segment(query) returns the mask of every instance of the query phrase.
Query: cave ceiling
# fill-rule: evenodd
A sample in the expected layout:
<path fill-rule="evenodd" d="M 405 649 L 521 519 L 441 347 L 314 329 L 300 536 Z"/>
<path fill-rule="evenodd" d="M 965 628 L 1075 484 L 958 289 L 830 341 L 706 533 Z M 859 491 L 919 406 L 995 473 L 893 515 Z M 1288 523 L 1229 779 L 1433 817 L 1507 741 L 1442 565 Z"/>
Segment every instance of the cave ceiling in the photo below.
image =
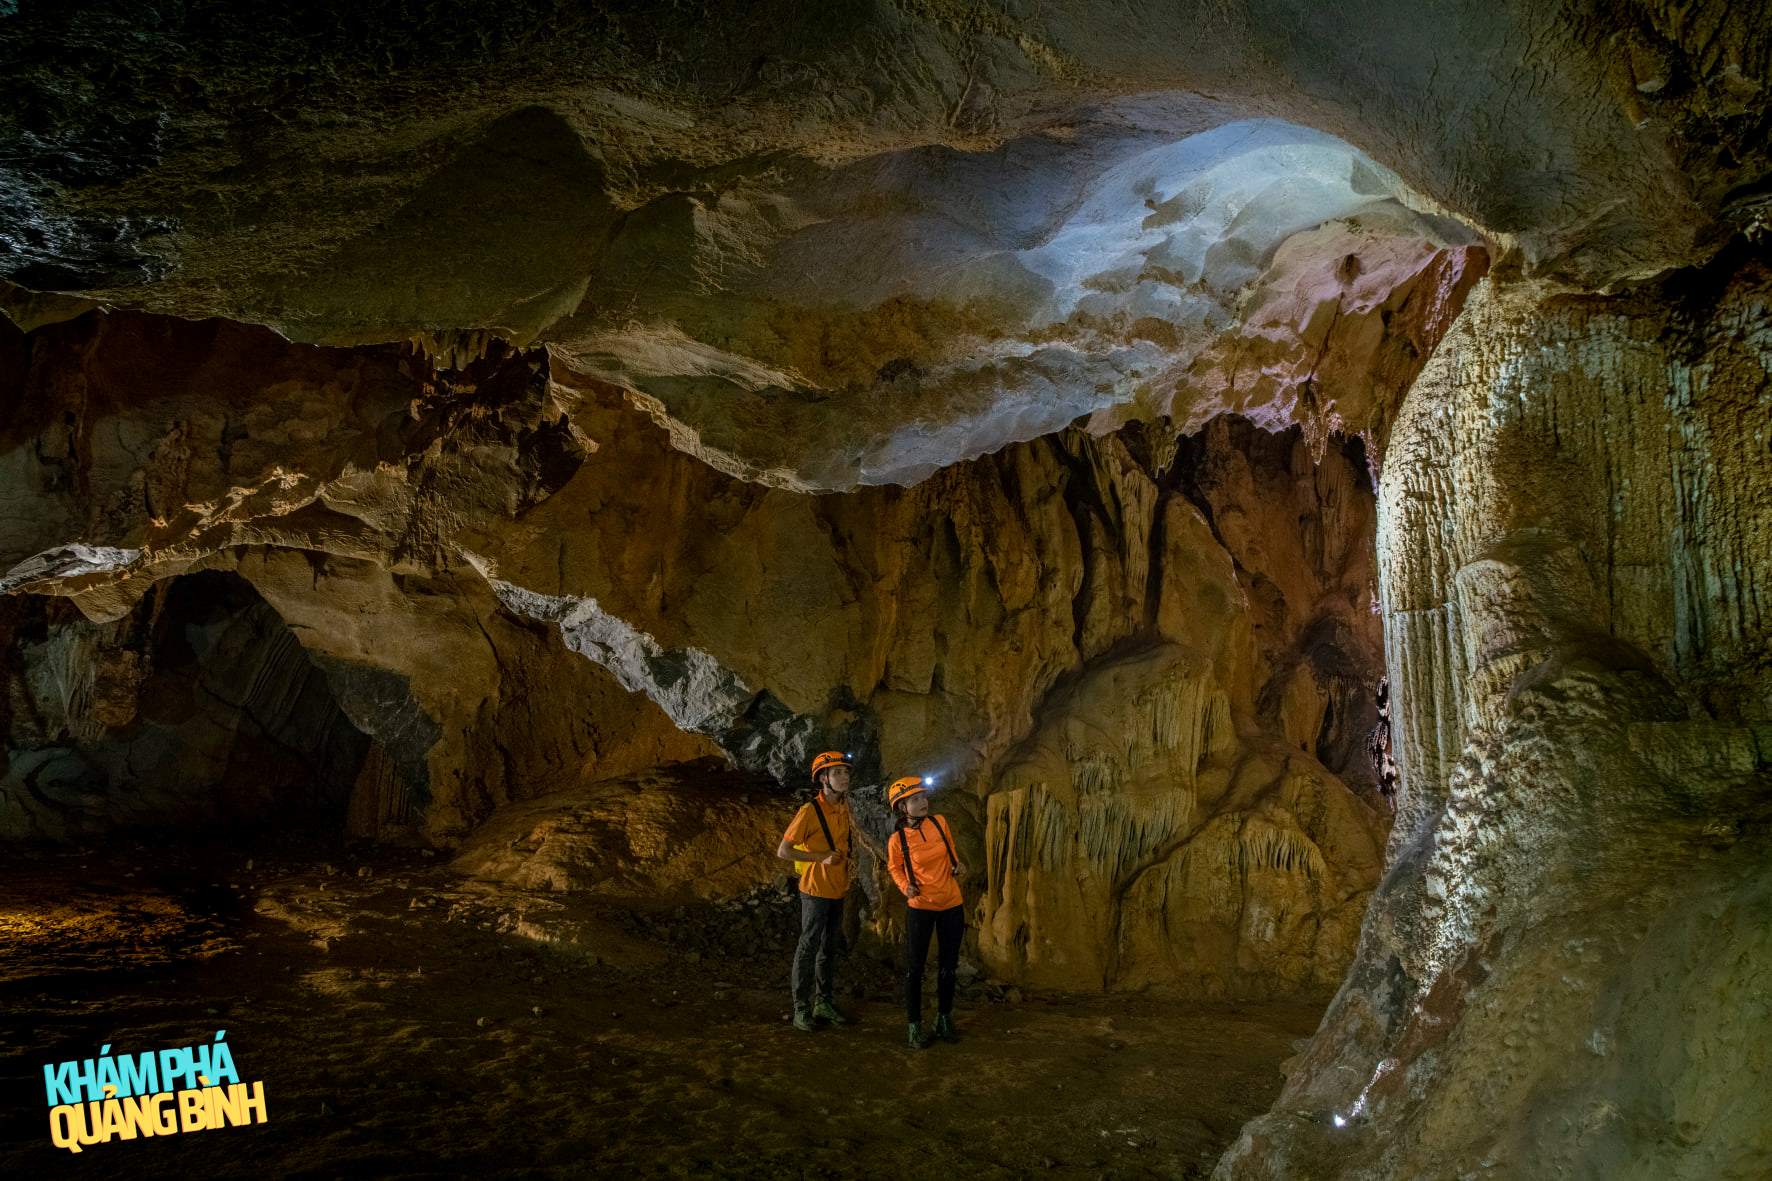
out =
<path fill-rule="evenodd" d="M 1270 424 L 1365 432 L 1383 420 L 1383 398 L 1323 368 L 1372 369 L 1393 313 L 1454 289 L 1478 252 L 1504 270 L 1575 290 L 1609 289 L 1699 261 L 1765 217 L 1767 30 L 1739 5 L 1333 4 L 1213 0 L 1196 4 L 946 3 L 604 5 L 439 3 L 430 6 L 133 4 L 0 8 L 0 269 L 8 312 L 24 328 L 98 305 L 264 325 L 299 343 L 416 342 L 444 364 L 464 364 L 496 339 L 548 348 L 557 376 L 625 389 L 686 450 L 733 476 L 800 491 L 903 482 L 1088 416 L 1097 428 L 1166 415 L 1185 427 L 1228 409 Z"/>

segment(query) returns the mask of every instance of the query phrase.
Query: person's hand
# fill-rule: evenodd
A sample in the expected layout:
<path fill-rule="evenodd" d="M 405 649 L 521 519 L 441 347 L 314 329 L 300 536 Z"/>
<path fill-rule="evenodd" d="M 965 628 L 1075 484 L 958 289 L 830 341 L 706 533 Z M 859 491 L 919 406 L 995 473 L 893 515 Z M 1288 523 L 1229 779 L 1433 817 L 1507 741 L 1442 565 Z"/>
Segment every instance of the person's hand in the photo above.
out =
<path fill-rule="evenodd" d="M 907 898 L 915 898 L 920 896 L 921 892 L 920 886 L 914 883 L 907 889 Z"/>
<path fill-rule="evenodd" d="M 954 876 L 957 881 L 962 881 L 965 879 L 967 872 L 966 866 L 962 863 L 956 863 L 954 871 Z"/>
<path fill-rule="evenodd" d="M 829 866 L 834 865 L 842 860 L 842 855 L 840 851 L 835 850 L 831 850 L 818 860 L 820 864 Z"/>

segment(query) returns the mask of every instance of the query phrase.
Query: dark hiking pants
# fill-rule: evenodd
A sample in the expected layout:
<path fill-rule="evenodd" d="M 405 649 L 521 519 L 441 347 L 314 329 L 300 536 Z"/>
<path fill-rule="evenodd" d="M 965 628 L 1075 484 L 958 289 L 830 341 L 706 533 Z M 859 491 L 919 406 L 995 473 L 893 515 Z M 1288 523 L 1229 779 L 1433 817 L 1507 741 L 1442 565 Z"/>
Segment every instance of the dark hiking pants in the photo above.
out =
<path fill-rule="evenodd" d="M 801 931 L 793 962 L 791 981 L 793 1002 L 796 1008 L 811 1008 L 817 1000 L 833 1000 L 834 975 L 842 944 L 843 900 L 822 898 L 801 893 Z"/>
<path fill-rule="evenodd" d="M 951 1014 L 957 979 L 958 962 L 964 930 L 963 905 L 939 911 L 908 908 L 905 993 L 907 1021 L 920 1024 L 922 1017 L 922 984 L 931 934 L 936 934 L 938 943 L 937 978 L 938 1014 Z"/>

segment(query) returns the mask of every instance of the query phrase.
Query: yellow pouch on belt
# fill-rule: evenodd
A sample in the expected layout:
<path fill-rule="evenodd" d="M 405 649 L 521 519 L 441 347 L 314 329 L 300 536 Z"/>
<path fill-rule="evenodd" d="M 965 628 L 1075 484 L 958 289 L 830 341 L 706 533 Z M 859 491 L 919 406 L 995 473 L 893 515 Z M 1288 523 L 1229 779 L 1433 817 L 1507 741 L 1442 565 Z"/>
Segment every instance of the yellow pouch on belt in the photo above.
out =
<path fill-rule="evenodd" d="M 793 863 L 797 876 L 803 878 L 808 870 L 813 866 L 814 862 L 795 860 Z M 805 844 L 802 843 L 791 846 L 797 851 L 810 851 Z"/>

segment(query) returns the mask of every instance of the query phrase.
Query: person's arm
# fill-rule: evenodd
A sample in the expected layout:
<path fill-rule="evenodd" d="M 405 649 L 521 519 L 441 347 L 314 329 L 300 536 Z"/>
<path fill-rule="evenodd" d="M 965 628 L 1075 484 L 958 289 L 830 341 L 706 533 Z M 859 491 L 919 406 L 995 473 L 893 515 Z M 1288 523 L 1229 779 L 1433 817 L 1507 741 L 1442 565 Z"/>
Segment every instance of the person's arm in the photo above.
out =
<path fill-rule="evenodd" d="M 842 857 L 841 852 L 834 850 L 821 852 L 815 851 L 798 850 L 793 847 L 795 842 L 784 837 L 775 853 L 778 858 L 790 862 L 808 862 L 829 865 L 834 863 Z"/>
<path fill-rule="evenodd" d="M 810 813 L 810 806 L 802 806 L 785 832 L 776 852 L 776 858 L 791 862 L 803 862 L 830 865 L 842 856 L 837 850 L 812 851 L 793 848 L 798 844 L 810 844 L 809 837 L 813 825 Z"/>
<path fill-rule="evenodd" d="M 901 843 L 888 838 L 888 856 L 887 860 L 889 872 L 900 890 L 908 899 L 920 896 L 920 888 L 911 881 L 907 872 L 903 854 L 903 847 Z"/>

